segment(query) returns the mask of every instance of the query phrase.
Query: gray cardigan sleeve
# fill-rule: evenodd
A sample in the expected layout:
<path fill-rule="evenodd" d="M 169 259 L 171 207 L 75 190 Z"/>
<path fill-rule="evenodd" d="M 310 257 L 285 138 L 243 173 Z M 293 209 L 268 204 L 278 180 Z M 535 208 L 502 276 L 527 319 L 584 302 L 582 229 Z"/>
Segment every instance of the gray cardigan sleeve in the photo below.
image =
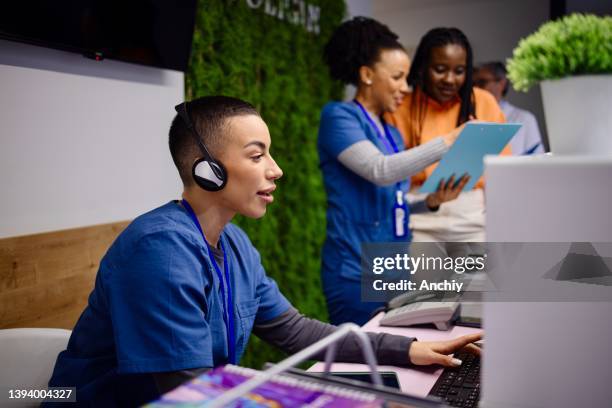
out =
<path fill-rule="evenodd" d="M 384 155 L 370 140 L 364 140 L 353 144 L 345 149 L 338 155 L 338 159 L 344 166 L 365 179 L 379 186 L 389 185 L 413 176 L 424 169 L 429 165 L 439 160 L 448 149 L 442 138 L 438 137 L 425 144 L 390 155 Z"/>
<path fill-rule="evenodd" d="M 287 311 L 274 319 L 254 325 L 253 333 L 262 339 L 278 347 L 289 354 L 293 354 L 303 349 L 334 332 L 338 327 L 302 316 L 295 308 L 291 308 Z M 379 364 L 384 365 L 406 365 L 410 364 L 408 355 L 410 346 L 415 339 L 407 337 L 381 333 L 367 333 L 372 345 Z M 167 392 L 181 384 L 198 376 L 211 368 L 205 367 L 169 372 L 151 373 L 159 394 Z M 336 361 L 340 362 L 363 363 L 361 348 L 356 336 L 350 334 L 338 343 Z M 312 358 L 318 360 L 324 360 L 325 350 Z"/>
<path fill-rule="evenodd" d="M 334 332 L 338 327 L 308 318 L 299 313 L 296 309 L 291 308 L 286 312 L 272 320 L 255 325 L 253 333 L 265 341 L 278 347 L 289 354 L 293 354 L 303 349 Z M 386 365 L 410 365 L 408 354 L 413 338 L 382 333 L 367 333 L 372 345 L 379 364 Z M 350 334 L 338 343 L 336 362 L 360 363 L 364 362 L 360 345 L 355 335 Z M 316 355 L 313 359 L 320 360 L 324 359 L 324 351 Z"/>

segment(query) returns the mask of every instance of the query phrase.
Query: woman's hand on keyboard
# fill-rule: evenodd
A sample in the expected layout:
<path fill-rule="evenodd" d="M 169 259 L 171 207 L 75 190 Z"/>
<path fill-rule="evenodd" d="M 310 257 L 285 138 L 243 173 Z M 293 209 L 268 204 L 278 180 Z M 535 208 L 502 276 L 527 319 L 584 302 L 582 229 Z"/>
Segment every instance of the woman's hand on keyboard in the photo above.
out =
<path fill-rule="evenodd" d="M 459 337 L 455 339 L 446 341 L 412 341 L 409 351 L 409 358 L 412 364 L 419 365 L 425 365 L 438 364 L 443 366 L 452 367 L 460 366 L 462 362 L 450 355 L 460 350 L 464 349 L 477 355 L 480 355 L 480 348 L 472 343 L 476 342 L 482 339 L 483 333 L 476 333 Z"/>

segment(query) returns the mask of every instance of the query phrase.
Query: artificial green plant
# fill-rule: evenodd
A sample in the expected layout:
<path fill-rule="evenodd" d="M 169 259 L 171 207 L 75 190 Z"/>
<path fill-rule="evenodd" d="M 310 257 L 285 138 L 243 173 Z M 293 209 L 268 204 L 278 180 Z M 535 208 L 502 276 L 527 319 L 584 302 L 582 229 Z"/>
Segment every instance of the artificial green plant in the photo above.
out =
<path fill-rule="evenodd" d="M 277 183 L 274 202 L 263 219 L 254 220 L 238 217 L 234 221 L 244 229 L 260 253 L 267 274 L 276 280 L 282 292 L 303 314 L 325 320 L 327 316 L 320 280 L 320 253 L 325 233 L 326 202 L 316 147 L 317 132 L 321 108 L 331 99 L 342 99 L 343 86 L 331 80 L 322 59 L 322 50 L 333 29 L 341 22 L 345 12 L 344 0 L 307 0 L 303 3 L 320 5 L 319 33 L 307 31 L 303 24 L 296 24 L 267 14 L 264 0 L 261 7 L 251 9 L 244 0 L 223 1 L 217 0 L 199 0 L 190 63 L 186 77 L 186 98 L 220 94 L 238 97 L 254 104 L 268 125 L 272 139 L 271 153 L 285 174 Z M 250 344 L 240 365 L 260 368 L 264 361 L 277 361 L 284 356 L 251 335 Z M 293 2 L 272 1 L 276 6 Z"/>
<path fill-rule="evenodd" d="M 587 14 L 573 14 L 555 21 L 551 21 L 544 24 L 534 33 L 521 40 L 513 52 L 513 56 L 507 62 L 508 76 L 512 82 L 514 88 L 521 91 L 526 91 L 535 84 L 543 80 L 556 79 L 576 75 L 608 73 L 612 72 L 612 16 L 601 17 Z"/>

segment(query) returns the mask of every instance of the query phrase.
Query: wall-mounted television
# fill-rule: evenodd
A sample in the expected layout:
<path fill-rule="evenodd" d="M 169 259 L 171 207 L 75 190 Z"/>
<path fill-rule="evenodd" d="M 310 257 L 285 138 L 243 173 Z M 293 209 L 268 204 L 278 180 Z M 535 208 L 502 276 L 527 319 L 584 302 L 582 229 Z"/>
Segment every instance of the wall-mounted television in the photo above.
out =
<path fill-rule="evenodd" d="M 0 38 L 79 53 L 96 60 L 111 59 L 181 71 L 186 71 L 190 55 L 196 9 L 196 0 L 22 0 L 0 2 Z"/>

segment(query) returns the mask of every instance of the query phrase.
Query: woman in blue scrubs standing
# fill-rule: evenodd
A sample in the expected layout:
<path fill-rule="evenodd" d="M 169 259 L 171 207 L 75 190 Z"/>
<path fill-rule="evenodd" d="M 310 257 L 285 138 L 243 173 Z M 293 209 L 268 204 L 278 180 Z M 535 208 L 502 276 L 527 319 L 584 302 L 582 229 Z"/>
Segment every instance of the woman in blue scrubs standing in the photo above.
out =
<path fill-rule="evenodd" d="M 318 137 L 318 149 L 327 197 L 327 230 L 322 256 L 322 279 L 331 323 L 338 324 L 349 321 L 364 324 L 380 303 L 361 301 L 361 244 L 380 242 L 410 242 L 411 236 L 408 226 L 409 212 L 436 211 L 441 203 L 455 199 L 467 181 L 466 177 L 441 183 L 439 190 L 420 202 L 408 204 L 405 199 L 409 186 L 409 178 L 440 159 L 457 137 L 458 130 L 406 151 L 399 131 L 383 122 L 382 115 L 397 108 L 408 91 L 406 79 L 410 63 L 407 53 L 397 40 L 397 36 L 385 26 L 369 18 L 357 17 L 340 25 L 332 35 L 324 50 L 324 57 L 333 78 L 356 87 L 356 93 L 352 102 L 330 102 L 323 108 Z"/>

